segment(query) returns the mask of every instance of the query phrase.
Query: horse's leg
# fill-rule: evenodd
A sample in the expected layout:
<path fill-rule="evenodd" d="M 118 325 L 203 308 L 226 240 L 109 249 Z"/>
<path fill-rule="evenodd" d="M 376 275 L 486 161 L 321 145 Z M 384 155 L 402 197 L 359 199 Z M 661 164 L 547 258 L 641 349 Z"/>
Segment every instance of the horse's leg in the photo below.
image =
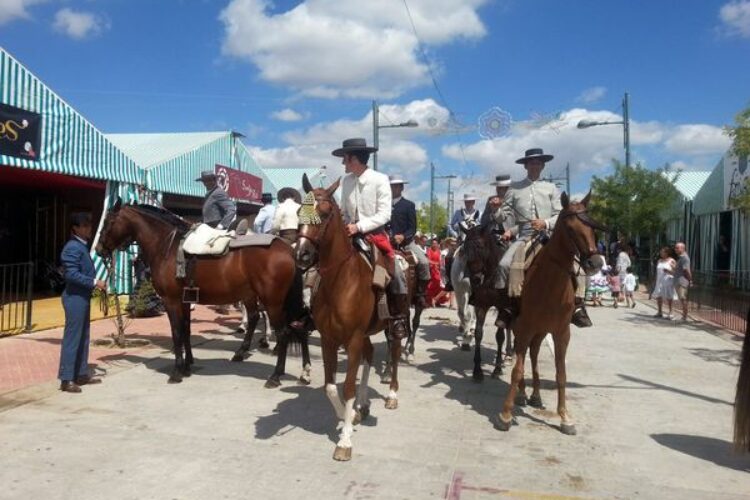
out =
<path fill-rule="evenodd" d="M 476 333 L 476 308 L 468 303 L 468 298 L 471 292 L 470 284 L 466 283 L 462 288 L 464 288 L 463 295 L 463 301 L 464 305 L 463 310 L 463 316 L 462 325 L 464 330 L 462 348 L 464 350 L 469 350 L 471 342 Z M 485 318 L 486 316 L 487 310 L 485 310 Z M 484 320 L 482 320 L 483 325 Z"/>
<path fill-rule="evenodd" d="M 278 341 L 275 349 L 277 352 L 277 361 L 273 372 L 264 385 L 265 388 L 278 388 L 281 384 L 281 376 L 285 374 L 285 369 L 286 359 L 289 343 L 289 338 L 290 332 L 285 331 L 283 332 L 277 332 L 277 337 Z"/>
<path fill-rule="evenodd" d="M 503 345 L 506 341 L 505 328 L 497 328 L 495 336 L 496 339 L 497 349 L 495 360 L 495 366 L 491 375 L 492 378 L 498 379 L 502 376 L 503 372 Z"/>
<path fill-rule="evenodd" d="M 520 385 L 523 380 L 524 372 L 524 364 L 527 347 L 526 341 L 520 341 L 517 337 L 515 347 L 516 361 L 511 374 L 511 380 L 509 390 L 504 403 L 502 412 L 499 416 L 498 428 L 503 431 L 508 431 L 513 421 L 512 412 L 517 392 Z"/>
<path fill-rule="evenodd" d="M 383 384 L 390 384 L 392 379 L 392 371 L 390 355 L 392 348 L 392 343 L 389 337 L 388 331 L 388 327 L 386 327 L 386 351 L 385 362 L 380 382 Z"/>
<path fill-rule="evenodd" d="M 303 385 L 309 385 L 311 382 L 311 364 L 309 348 L 309 338 L 306 334 L 304 338 L 300 339 L 301 344 L 302 356 L 302 372 L 298 380 L 299 383 Z"/>
<path fill-rule="evenodd" d="M 421 315 L 424 309 L 417 303 L 414 307 L 414 315 L 412 319 L 410 335 L 410 340 L 408 344 L 407 355 L 407 362 L 413 362 L 415 359 L 414 352 L 415 354 L 415 343 L 416 333 L 420 326 L 421 320 Z"/>
<path fill-rule="evenodd" d="M 268 349 L 270 346 L 270 338 L 271 336 L 269 332 L 269 323 L 267 315 L 264 311 L 260 311 L 259 316 L 262 320 L 263 332 L 259 340 L 258 347 L 262 349 Z"/>
<path fill-rule="evenodd" d="M 540 379 L 538 367 L 538 356 L 541 344 L 546 336 L 545 334 L 541 334 L 532 339 L 530 347 L 530 356 L 531 360 L 533 381 L 532 386 L 532 394 L 528 401 L 529 405 L 536 408 L 544 408 L 540 392 Z"/>
<path fill-rule="evenodd" d="M 257 301 L 254 299 L 243 303 L 244 317 L 243 321 L 245 334 L 241 345 L 235 353 L 231 361 L 236 362 L 242 362 L 248 355 L 254 334 L 255 329 L 260 318 L 260 315 L 257 309 Z"/>
<path fill-rule="evenodd" d="M 185 350 L 185 361 L 182 372 L 185 377 L 191 376 L 191 365 L 193 365 L 194 361 L 191 344 L 191 323 L 190 304 L 183 304 L 182 312 L 183 316 L 183 329 L 182 327 L 183 342 Z"/>
<path fill-rule="evenodd" d="M 483 335 L 484 324 L 487 312 L 487 308 L 477 306 L 475 309 L 476 313 L 475 342 L 474 358 L 473 379 L 477 382 L 481 382 L 484 378 L 482 369 L 481 350 L 481 346 Z"/>
<path fill-rule="evenodd" d="M 505 328 L 506 334 L 505 336 L 506 338 L 505 357 L 508 362 L 512 361 L 513 354 L 514 350 L 514 338 L 515 336 L 511 328 Z"/>
<path fill-rule="evenodd" d="M 364 342 L 362 352 L 363 365 L 361 378 L 357 393 L 355 424 L 359 423 L 368 417 L 370 412 L 369 387 L 369 375 L 373 359 L 373 353 L 374 349 L 369 336 L 366 336 Z"/>
<path fill-rule="evenodd" d="M 169 319 L 172 333 L 173 347 L 175 358 L 175 364 L 168 381 L 170 383 L 178 383 L 182 382 L 182 369 L 184 364 L 183 357 L 183 351 L 181 330 L 183 326 L 182 321 L 182 305 L 180 301 L 175 300 L 173 301 L 165 301 L 165 306 Z"/>
<path fill-rule="evenodd" d="M 565 360 L 567 348 L 570 337 L 570 325 L 566 323 L 562 331 L 559 335 L 553 337 L 555 348 L 556 379 L 558 388 L 558 413 L 561 419 L 561 424 L 560 429 L 564 434 L 571 435 L 576 435 L 576 427 L 567 411 L 566 406 L 565 392 L 566 388 L 566 365 Z"/>
<path fill-rule="evenodd" d="M 344 409 L 344 420 L 339 440 L 336 446 L 333 456 L 334 460 L 343 461 L 347 461 L 351 459 L 352 451 L 352 445 L 351 438 L 353 431 L 355 412 L 354 406 L 356 393 L 356 379 L 361 359 L 365 335 L 358 332 L 353 335 L 347 347 L 347 370 L 343 392 L 345 404 Z M 394 362 L 397 366 L 398 358 Z"/>
<path fill-rule="evenodd" d="M 390 368 L 391 376 L 389 393 L 385 405 L 385 409 L 397 409 L 398 405 L 398 395 L 397 395 L 399 387 L 398 378 L 398 362 L 400 357 L 401 343 L 399 339 L 394 338 L 389 340 L 390 352 Z"/>

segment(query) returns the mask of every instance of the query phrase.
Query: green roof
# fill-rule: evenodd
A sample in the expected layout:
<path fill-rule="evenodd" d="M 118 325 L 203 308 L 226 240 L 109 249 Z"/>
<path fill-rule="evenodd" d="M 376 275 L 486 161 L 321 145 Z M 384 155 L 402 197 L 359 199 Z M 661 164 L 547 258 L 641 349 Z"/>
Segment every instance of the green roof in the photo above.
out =
<path fill-rule="evenodd" d="M 222 138 L 226 136 L 227 132 L 197 132 L 195 133 L 175 133 L 107 134 L 106 137 L 120 149 L 133 159 L 142 168 L 147 169 L 157 166 L 175 158 L 191 152 L 202 146 Z"/>
<path fill-rule="evenodd" d="M 320 168 L 266 168 L 264 171 L 274 185 L 276 186 L 277 190 L 286 187 L 291 187 L 298 190 L 302 190 L 302 176 L 306 173 L 310 181 L 314 187 L 318 187 L 320 177 L 319 172 Z"/>
<path fill-rule="evenodd" d="M 674 185 L 677 190 L 683 197 L 687 201 L 692 201 L 700 190 L 711 174 L 711 171 L 682 171 L 678 172 L 666 172 L 662 174 L 672 182 L 677 176 L 677 179 Z"/>

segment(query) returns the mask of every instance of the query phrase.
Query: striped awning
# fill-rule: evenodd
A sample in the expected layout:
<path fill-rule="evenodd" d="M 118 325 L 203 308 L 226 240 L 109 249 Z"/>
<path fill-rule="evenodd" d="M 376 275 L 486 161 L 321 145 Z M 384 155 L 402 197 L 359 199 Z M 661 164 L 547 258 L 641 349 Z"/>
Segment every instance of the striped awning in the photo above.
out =
<path fill-rule="evenodd" d="M 0 154 L 0 166 L 11 166 L 97 179 L 133 183 L 140 183 L 141 174 L 134 161 L 113 145 L 104 135 L 2 48 L 0 48 L 0 103 L 41 115 L 41 134 L 40 149 L 35 160 Z"/>

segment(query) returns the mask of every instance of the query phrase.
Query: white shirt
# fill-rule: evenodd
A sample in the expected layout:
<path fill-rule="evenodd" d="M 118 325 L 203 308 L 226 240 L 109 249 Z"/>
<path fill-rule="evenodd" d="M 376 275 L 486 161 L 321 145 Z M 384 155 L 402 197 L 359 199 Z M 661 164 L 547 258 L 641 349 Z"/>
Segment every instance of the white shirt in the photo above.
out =
<path fill-rule="evenodd" d="M 631 273 L 630 273 L 625 276 L 623 283 L 623 287 L 624 287 L 626 291 L 631 292 L 635 291 L 636 283 L 636 281 L 635 276 Z"/>
<path fill-rule="evenodd" d="M 389 178 L 384 174 L 368 168 L 359 177 L 351 173 L 344 176 L 342 183 L 342 214 L 346 224 L 355 223 L 361 233 L 368 233 L 377 228 L 384 226 L 391 220 L 392 198 Z"/>
<path fill-rule="evenodd" d="M 282 230 L 297 229 L 299 224 L 298 219 L 298 212 L 300 205 L 291 198 L 288 198 L 277 207 L 273 217 L 272 232 L 277 233 Z"/>

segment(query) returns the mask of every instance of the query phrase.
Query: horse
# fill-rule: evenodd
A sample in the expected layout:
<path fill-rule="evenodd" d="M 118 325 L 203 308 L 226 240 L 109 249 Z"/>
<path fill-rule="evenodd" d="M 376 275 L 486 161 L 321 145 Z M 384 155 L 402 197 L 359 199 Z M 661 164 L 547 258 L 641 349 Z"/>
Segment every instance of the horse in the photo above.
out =
<path fill-rule="evenodd" d="M 321 338 L 326 393 L 339 419 L 344 422 L 333 456 L 334 460 L 342 461 L 351 460 L 353 425 L 368 416 L 370 407 L 368 390 L 369 374 L 373 358 L 373 347 L 369 336 L 386 329 L 387 321 L 379 318 L 376 310 L 377 294 L 373 287 L 373 270 L 356 249 L 347 234 L 341 212 L 333 196 L 340 183 L 340 178 L 327 188 L 313 188 L 306 175 L 302 177 L 307 200 L 314 199 L 313 206 L 303 204 L 300 214 L 300 225 L 297 238 L 296 258 L 300 267 L 306 270 L 318 264 L 319 282 L 311 300 L 313 318 Z M 398 406 L 398 364 L 401 347 L 400 341 L 394 340 L 390 345 L 390 361 L 392 374 L 389 393 L 384 408 L 395 410 Z M 346 376 L 343 389 L 344 401 L 340 398 L 335 381 L 338 346 L 344 346 L 347 352 Z M 357 391 L 356 378 L 361 360 L 364 360 L 361 382 Z M 303 218 L 304 209 L 310 210 Z"/>
<path fill-rule="evenodd" d="M 468 274 L 473 305 L 476 317 L 476 321 L 474 333 L 476 337 L 475 342 L 473 377 L 475 381 L 480 382 L 485 378 L 482 370 L 481 349 L 484 325 L 487 313 L 490 309 L 499 305 L 502 299 L 501 293 L 494 286 L 499 266 L 500 257 L 508 245 L 504 242 L 498 243 L 493 233 L 491 224 L 460 226 L 466 237 L 461 249 L 461 261 L 465 261 L 465 275 Z M 497 344 L 497 349 L 492 378 L 499 378 L 503 373 L 503 344 L 507 341 L 509 347 L 511 339 L 510 329 L 497 328 L 495 336 Z"/>
<path fill-rule="evenodd" d="M 543 408 L 540 390 L 540 379 L 538 369 L 538 356 L 541 344 L 547 333 L 551 333 L 555 347 L 554 351 L 558 397 L 557 412 L 561 419 L 560 429 L 563 434 L 576 435 L 576 427 L 566 407 L 565 391 L 567 378 L 565 360 L 570 337 L 570 321 L 574 309 L 573 264 L 576 259 L 587 274 L 592 274 L 604 263 L 597 250 L 595 230 L 607 230 L 604 226 L 593 220 L 586 212 L 591 195 L 590 191 L 581 202 L 570 201 L 566 193 L 562 193 L 561 200 L 562 209 L 558 216 L 552 236 L 536 257 L 526 273 L 520 300 L 520 312 L 513 324 L 516 357 L 509 389 L 499 416 L 498 429 L 508 432 L 513 422 L 512 412 L 514 405 Z M 526 398 L 524 375 L 525 356 L 530 349 L 533 381 L 531 398 Z"/>
<path fill-rule="evenodd" d="M 741 353 L 740 368 L 736 388 L 734 415 L 734 431 L 733 438 L 735 449 L 739 452 L 746 453 L 750 452 L 750 308 L 747 316 L 746 329 Z"/>
<path fill-rule="evenodd" d="M 463 244 L 456 249 L 454 254 L 450 273 L 450 277 L 456 299 L 457 311 L 459 322 L 460 345 L 462 350 L 470 350 L 471 339 L 475 336 L 475 311 L 474 306 L 468 303 L 471 295 L 471 284 L 468 273 L 466 272 L 466 267 Z"/>
<path fill-rule="evenodd" d="M 227 255 L 219 257 L 198 257 L 194 267 L 194 283 L 199 289 L 199 303 L 216 305 L 241 302 L 251 318 L 259 318 L 258 305 L 259 300 L 265 306 L 271 326 L 277 333 L 282 343 L 274 372 L 265 387 L 277 387 L 285 366 L 287 344 L 292 336 L 287 328 L 289 311 L 300 311 L 300 305 L 291 292 L 296 270 L 296 264 L 289 245 L 276 238 L 269 246 L 252 246 L 231 250 Z M 153 286 L 163 300 L 170 323 L 175 357 L 175 365 L 169 377 L 169 383 L 178 383 L 191 374 L 191 367 L 194 363 L 190 338 L 190 305 L 182 300 L 185 280 L 176 278 L 177 249 L 180 241 L 190 228 L 189 223 L 167 210 L 149 205 L 122 205 L 118 199 L 114 206 L 107 212 L 96 251 L 105 259 L 109 259 L 115 249 L 128 247 L 133 241 L 138 243 L 145 261 L 151 270 Z M 300 378 L 301 383 L 309 383 L 310 361 L 306 336 L 302 336 L 303 374 Z M 248 328 L 245 339 L 248 346 L 252 337 L 254 328 Z"/>
<path fill-rule="evenodd" d="M 407 273 L 407 279 L 409 294 L 409 303 L 414 309 L 408 336 L 403 349 L 406 362 L 414 362 L 415 343 L 416 333 L 419 328 L 421 321 L 421 316 L 424 308 L 415 292 L 416 288 L 416 271 L 415 264 L 410 261 Z M 389 377 L 385 376 L 380 381 L 384 383 L 390 383 Z M 400 254 L 405 258 L 405 254 Z M 390 352 L 390 348 L 387 350 Z"/>

